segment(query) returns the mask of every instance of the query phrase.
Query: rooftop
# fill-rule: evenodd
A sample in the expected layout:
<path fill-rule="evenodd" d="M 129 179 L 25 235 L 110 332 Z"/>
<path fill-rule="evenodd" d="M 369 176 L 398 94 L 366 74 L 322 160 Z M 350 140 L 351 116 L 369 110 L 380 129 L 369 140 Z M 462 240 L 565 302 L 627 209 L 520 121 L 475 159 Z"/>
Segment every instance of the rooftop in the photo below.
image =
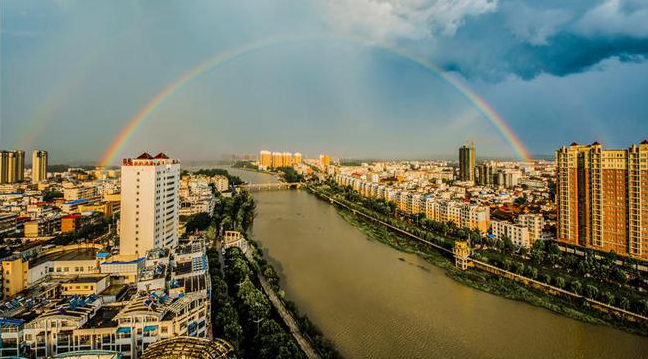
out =
<path fill-rule="evenodd" d="M 92 275 L 94 276 L 89 276 L 77 277 L 74 279 L 68 282 L 69 283 L 80 283 L 78 284 L 87 283 L 94 283 L 98 282 L 108 276 L 106 275 Z"/>
<path fill-rule="evenodd" d="M 38 257 L 29 263 L 29 267 L 32 268 L 49 261 L 65 261 L 88 260 L 92 260 L 96 258 L 96 254 L 100 251 L 95 248 L 85 248 L 83 249 L 76 249 L 50 253 Z"/>
<path fill-rule="evenodd" d="M 106 328 L 112 327 L 116 327 L 118 323 L 114 318 L 118 314 L 122 307 L 116 306 L 102 306 L 97 310 L 96 314 L 81 327 L 83 329 Z"/>
<path fill-rule="evenodd" d="M 86 199 L 79 199 L 77 200 L 70 201 L 63 203 L 66 205 L 70 205 L 81 204 L 89 201 Z"/>
<path fill-rule="evenodd" d="M 60 354 L 55 355 L 51 357 L 57 359 L 61 358 L 70 359 L 118 359 L 123 358 L 121 354 L 113 351 L 97 350 L 85 350 L 83 351 L 77 351 Z"/>
<path fill-rule="evenodd" d="M 146 349 L 140 359 L 175 359 L 179 358 L 190 359 L 207 359 L 230 358 L 236 358 L 234 355 L 234 349 L 232 345 L 225 341 L 217 338 L 210 340 L 200 338 L 180 336 L 153 343 Z"/>

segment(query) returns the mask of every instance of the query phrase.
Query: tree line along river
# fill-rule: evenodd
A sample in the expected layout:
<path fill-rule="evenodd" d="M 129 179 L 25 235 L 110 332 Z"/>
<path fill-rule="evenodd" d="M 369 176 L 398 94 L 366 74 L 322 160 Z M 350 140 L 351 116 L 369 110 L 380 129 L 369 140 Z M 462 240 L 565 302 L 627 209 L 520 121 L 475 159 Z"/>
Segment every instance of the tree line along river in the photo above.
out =
<path fill-rule="evenodd" d="M 603 326 L 589 324 L 558 315 L 548 310 L 489 294 L 460 284 L 445 275 L 443 271 L 414 255 L 407 254 L 370 239 L 343 219 L 334 207 L 303 190 L 254 192 L 258 210 L 251 236 L 260 242 L 268 259 L 278 271 L 288 297 L 316 323 L 346 358 L 589 358 L 648 358 L 648 338 Z M 266 183 L 275 180 L 271 175 L 229 168 L 229 172 L 249 182 Z"/>

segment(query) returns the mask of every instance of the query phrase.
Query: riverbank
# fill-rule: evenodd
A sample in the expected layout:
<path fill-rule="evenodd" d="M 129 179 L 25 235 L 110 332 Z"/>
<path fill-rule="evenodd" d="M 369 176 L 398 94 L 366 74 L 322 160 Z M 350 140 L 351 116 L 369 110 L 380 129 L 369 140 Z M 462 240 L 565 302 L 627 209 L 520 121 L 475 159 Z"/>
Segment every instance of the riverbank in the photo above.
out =
<path fill-rule="evenodd" d="M 231 342 L 240 353 L 253 355 L 249 357 L 260 358 L 279 353 L 285 353 L 280 357 L 301 359 L 303 353 L 307 359 L 342 359 L 334 347 L 305 315 L 301 315 L 294 304 L 284 299 L 282 290 L 276 272 L 265 259 L 263 254 L 249 232 L 254 222 L 256 203 L 248 191 L 239 191 L 228 197 L 218 197 L 212 215 L 190 217 L 186 227 L 204 231 L 207 237 L 219 243 L 217 239 L 227 231 L 236 231 L 244 235 L 248 240 L 247 253 L 243 254 L 239 248 L 231 247 L 223 253 L 217 243 L 209 252 L 210 272 L 214 290 L 212 310 L 213 326 L 215 334 Z M 278 337 L 271 346 L 278 350 L 268 351 L 266 341 L 274 336 Z M 241 284 L 245 281 L 248 287 L 245 293 L 241 292 Z M 221 261 L 218 257 L 222 253 L 225 260 Z"/>
<path fill-rule="evenodd" d="M 416 254 L 430 263 L 444 270 L 449 277 L 467 286 L 510 299 L 526 302 L 535 306 L 542 307 L 574 319 L 598 325 L 606 325 L 629 332 L 642 335 L 648 335 L 648 330 L 645 325 L 630 322 L 570 300 L 552 295 L 540 290 L 525 286 L 512 280 L 496 276 L 482 271 L 472 269 L 462 271 L 455 268 L 451 258 L 444 256 L 438 251 L 403 234 L 398 234 L 382 225 L 366 219 L 347 210 L 336 206 L 341 216 L 349 223 L 359 229 L 369 237 L 404 252 Z"/>
<path fill-rule="evenodd" d="M 322 332 L 306 315 L 301 313 L 295 303 L 290 301 L 285 298 L 285 291 L 281 288 L 279 276 L 274 268 L 264 257 L 263 252 L 256 241 L 248 238 L 249 248 L 245 255 L 248 260 L 257 274 L 260 283 L 271 301 L 281 316 L 305 354 L 311 359 L 343 359 L 343 357 L 337 350 L 331 341 L 326 338 Z"/>

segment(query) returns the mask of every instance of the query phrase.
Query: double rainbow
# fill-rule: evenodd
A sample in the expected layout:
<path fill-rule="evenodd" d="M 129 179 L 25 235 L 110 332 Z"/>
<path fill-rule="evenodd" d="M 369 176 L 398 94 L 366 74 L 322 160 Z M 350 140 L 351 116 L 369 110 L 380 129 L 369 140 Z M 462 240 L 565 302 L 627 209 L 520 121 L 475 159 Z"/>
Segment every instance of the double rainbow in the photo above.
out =
<path fill-rule="evenodd" d="M 500 115 L 483 99 L 464 83 L 443 70 L 428 60 L 414 55 L 392 46 L 381 44 L 368 44 L 358 39 L 348 38 L 313 36 L 286 37 L 254 42 L 229 50 L 220 53 L 194 67 L 167 85 L 150 100 L 138 113 L 133 116 L 104 153 L 99 163 L 101 167 L 112 163 L 123 147 L 150 115 L 174 94 L 191 82 L 218 66 L 260 49 L 287 43 L 319 40 L 342 41 L 380 49 L 413 62 L 421 66 L 442 79 L 457 90 L 484 115 L 487 120 L 492 123 L 516 155 L 523 161 L 530 161 L 531 157 L 518 137 Z"/>

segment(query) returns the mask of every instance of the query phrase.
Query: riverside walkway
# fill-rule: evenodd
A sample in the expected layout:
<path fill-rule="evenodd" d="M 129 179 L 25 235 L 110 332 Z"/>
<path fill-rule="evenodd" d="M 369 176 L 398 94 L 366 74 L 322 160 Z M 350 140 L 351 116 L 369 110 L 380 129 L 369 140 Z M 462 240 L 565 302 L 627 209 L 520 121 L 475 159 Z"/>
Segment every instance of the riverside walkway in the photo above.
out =
<path fill-rule="evenodd" d="M 284 305 L 268 282 L 264 275 L 260 272 L 258 272 L 257 277 L 264 291 L 270 300 L 272 304 L 282 318 L 284 322 L 289 328 L 293 336 L 302 350 L 309 359 L 321 359 L 321 357 L 312 346 L 311 342 L 303 336 L 298 324 L 291 312 L 286 309 Z M 252 247 L 244 253 L 246 257 L 251 263 L 255 263 L 252 253 L 253 252 Z"/>

